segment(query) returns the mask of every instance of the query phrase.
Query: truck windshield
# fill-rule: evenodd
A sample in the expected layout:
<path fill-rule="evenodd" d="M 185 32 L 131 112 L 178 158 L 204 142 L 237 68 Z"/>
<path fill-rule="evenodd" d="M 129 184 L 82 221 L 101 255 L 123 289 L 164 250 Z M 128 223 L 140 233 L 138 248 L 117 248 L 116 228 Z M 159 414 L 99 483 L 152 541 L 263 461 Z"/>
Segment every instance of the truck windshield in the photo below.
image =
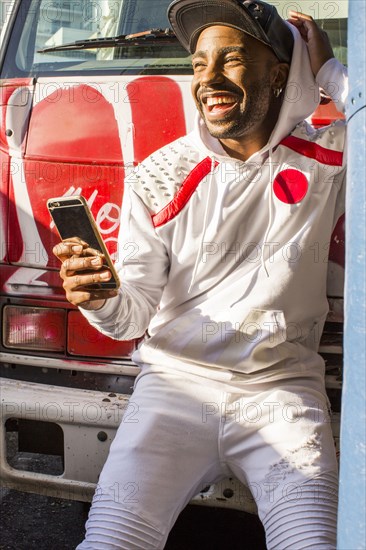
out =
<path fill-rule="evenodd" d="M 169 25 L 166 13 L 170 0 L 17 0 L 16 5 L 16 16 L 12 21 L 11 35 L 7 39 L 5 60 L 1 72 L 2 78 L 59 74 L 60 72 L 75 75 L 82 73 L 143 74 L 191 74 L 190 55 L 170 36 Z M 346 64 L 347 16 L 348 1 L 315 3 L 306 0 L 289 4 L 283 1 L 272 2 L 283 17 L 287 16 L 288 7 L 306 12 L 313 16 L 330 35 L 335 54 L 342 62 Z M 159 30 L 156 36 L 152 33 L 140 40 L 122 40 L 127 36 L 145 32 L 148 30 Z M 84 47 L 64 48 L 65 44 L 83 43 Z M 114 37 L 119 37 L 121 42 L 112 44 Z M 90 40 L 90 48 L 86 47 Z"/>
<path fill-rule="evenodd" d="M 23 0 L 19 6 L 2 73 L 2 78 L 27 75 L 34 76 L 66 72 L 72 74 L 83 72 L 118 72 L 118 74 L 165 74 L 169 72 L 184 74 L 191 71 L 190 56 L 175 39 L 169 36 L 169 23 L 165 12 L 171 0 L 77 0 L 71 1 L 59 0 Z M 153 32 L 136 40 L 122 40 L 111 47 L 112 38 L 143 34 L 149 29 L 162 31 L 155 34 Z M 63 49 L 64 45 L 78 42 L 87 44 L 90 40 L 90 47 Z"/>

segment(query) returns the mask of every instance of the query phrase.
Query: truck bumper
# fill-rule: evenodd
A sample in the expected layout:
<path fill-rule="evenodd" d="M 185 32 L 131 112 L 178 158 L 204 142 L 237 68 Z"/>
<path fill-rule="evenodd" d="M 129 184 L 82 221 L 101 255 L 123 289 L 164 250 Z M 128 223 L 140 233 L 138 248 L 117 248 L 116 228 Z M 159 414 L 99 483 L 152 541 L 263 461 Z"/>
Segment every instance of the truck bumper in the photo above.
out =
<path fill-rule="evenodd" d="M 110 444 L 124 415 L 128 415 L 128 395 L 93 391 L 12 380 L 1 378 L 1 434 L 0 477 L 5 487 L 57 497 L 85 501 L 90 500 L 94 492 L 99 473 L 107 457 Z M 64 471 L 60 476 L 21 470 L 10 465 L 7 458 L 6 423 L 13 420 L 30 420 L 34 422 L 46 422 L 58 425 L 63 431 L 63 459 Z"/>
<path fill-rule="evenodd" d="M 1 378 L 1 420 L 0 427 L 1 433 L 0 478 L 4 487 L 59 498 L 90 502 L 94 493 L 100 472 L 107 457 L 110 445 L 121 422 L 125 421 L 134 422 L 134 407 L 129 405 L 129 396 L 122 394 L 93 391 L 19 381 Z M 17 464 L 10 465 L 7 455 L 7 423 L 16 420 L 27 420 L 56 424 L 63 431 L 63 474 L 55 475 L 19 469 Z M 229 508 L 256 514 L 256 505 L 248 489 L 235 478 L 228 478 L 214 485 L 207 486 L 192 500 L 192 504 Z"/>
<path fill-rule="evenodd" d="M 129 404 L 129 396 L 122 394 L 93 391 L 12 380 L 1 378 L 1 435 L 0 478 L 5 487 L 27 492 L 32 492 L 58 498 L 83 501 L 90 501 L 94 493 L 100 472 L 107 457 L 110 445 L 121 422 L 134 422 L 134 406 Z M 31 420 L 35 422 L 47 422 L 55 424 L 63 430 L 63 459 L 64 471 L 59 476 L 22 470 L 10 465 L 7 456 L 6 423 L 15 420 Z M 227 478 L 218 483 L 207 486 L 190 502 L 194 504 L 235 509 L 256 514 L 256 506 L 249 489 L 234 478 Z M 339 414 L 334 414 L 332 420 L 333 432 L 337 448 L 339 444 Z"/>

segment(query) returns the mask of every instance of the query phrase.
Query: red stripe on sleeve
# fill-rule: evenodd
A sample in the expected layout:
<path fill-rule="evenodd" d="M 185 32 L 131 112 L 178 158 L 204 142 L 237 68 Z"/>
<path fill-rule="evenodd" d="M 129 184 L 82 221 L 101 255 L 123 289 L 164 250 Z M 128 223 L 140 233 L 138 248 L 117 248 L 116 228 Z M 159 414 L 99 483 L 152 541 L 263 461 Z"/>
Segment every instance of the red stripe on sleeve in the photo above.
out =
<path fill-rule="evenodd" d="M 289 136 L 281 141 L 280 145 L 283 145 L 309 158 L 311 158 L 323 164 L 337 166 L 342 166 L 343 158 L 343 153 L 325 148 L 315 143 L 311 142 L 293 136 Z"/>
<path fill-rule="evenodd" d="M 188 202 L 194 192 L 201 181 L 205 177 L 210 173 L 212 165 L 212 161 L 210 157 L 207 157 L 196 165 L 183 182 L 179 190 L 171 201 L 159 212 L 152 216 L 153 225 L 156 227 L 163 225 L 175 217 L 183 208 Z M 219 164 L 215 161 L 215 167 Z"/>

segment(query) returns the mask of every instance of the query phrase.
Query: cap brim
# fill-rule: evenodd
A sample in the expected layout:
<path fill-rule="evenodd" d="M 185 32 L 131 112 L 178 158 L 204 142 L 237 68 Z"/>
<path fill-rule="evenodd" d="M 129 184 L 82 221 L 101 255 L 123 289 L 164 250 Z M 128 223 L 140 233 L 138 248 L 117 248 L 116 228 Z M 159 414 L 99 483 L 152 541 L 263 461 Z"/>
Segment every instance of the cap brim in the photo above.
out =
<path fill-rule="evenodd" d="M 267 37 L 261 27 L 254 22 L 248 10 L 243 6 L 239 6 L 235 1 L 229 0 L 197 0 L 192 2 L 192 0 L 176 0 L 170 4 L 167 14 L 173 30 L 179 41 L 190 53 L 194 52 L 199 35 L 202 30 L 208 26 L 224 24 L 240 30 L 252 36 L 258 40 L 271 47 Z"/>

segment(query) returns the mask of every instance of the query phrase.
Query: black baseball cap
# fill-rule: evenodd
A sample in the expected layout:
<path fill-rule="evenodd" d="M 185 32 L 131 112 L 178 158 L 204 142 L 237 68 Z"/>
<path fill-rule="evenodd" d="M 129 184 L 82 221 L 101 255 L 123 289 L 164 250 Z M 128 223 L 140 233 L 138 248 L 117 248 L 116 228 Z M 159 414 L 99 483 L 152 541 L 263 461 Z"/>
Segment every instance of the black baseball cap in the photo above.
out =
<path fill-rule="evenodd" d="M 257 0 L 174 0 L 168 8 L 167 15 L 173 30 L 183 47 L 191 53 L 195 51 L 196 45 L 200 32 L 207 27 L 214 25 L 226 25 L 242 31 L 250 35 L 270 47 L 280 61 L 290 63 L 292 55 L 294 39 L 291 30 L 278 13 L 275 7 L 267 3 Z"/>

